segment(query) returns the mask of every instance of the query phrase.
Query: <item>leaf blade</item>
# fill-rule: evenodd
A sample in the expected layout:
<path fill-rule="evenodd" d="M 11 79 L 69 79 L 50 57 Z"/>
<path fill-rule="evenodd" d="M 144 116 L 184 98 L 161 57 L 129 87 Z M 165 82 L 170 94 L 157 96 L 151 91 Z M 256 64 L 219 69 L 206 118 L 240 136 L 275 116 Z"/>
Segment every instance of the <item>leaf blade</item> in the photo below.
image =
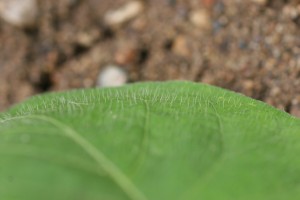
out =
<path fill-rule="evenodd" d="M 44 124 L 40 127 L 40 119 L 56 124 L 62 132 L 66 132 L 80 138 L 74 139 L 90 151 L 86 155 L 91 155 L 103 164 L 97 152 L 99 151 L 120 169 L 123 174 L 116 174 L 117 185 L 124 187 L 136 185 L 134 192 L 123 191 L 112 189 L 116 194 L 108 193 L 110 199 L 188 199 L 231 199 L 235 197 L 239 199 L 274 199 L 275 191 L 271 194 L 270 189 L 281 191 L 281 199 L 290 197 L 299 193 L 297 180 L 300 167 L 295 156 L 290 154 L 299 152 L 299 120 L 257 101 L 214 87 L 186 82 L 171 82 L 167 83 L 152 83 L 136 84 L 122 88 L 98 90 L 84 90 L 58 94 L 51 94 L 35 98 L 16 107 L 9 112 L 2 115 L 2 122 L 0 126 L 0 137 L 4 142 L 0 144 L 13 145 L 24 130 L 31 132 L 41 132 L 45 128 L 51 133 L 56 132 Z M 79 185 L 83 184 L 94 188 L 107 186 L 107 191 L 115 187 L 108 179 L 100 177 L 89 183 L 89 176 L 78 171 L 74 174 L 67 177 L 70 179 L 69 195 L 63 195 L 63 191 L 54 187 L 55 191 L 60 191 L 60 195 L 57 199 L 74 199 L 71 193 L 78 190 Z M 82 199 L 97 199 L 106 191 L 93 189 L 87 189 L 81 195 Z M 62 139 L 54 137 L 50 140 L 47 134 L 48 143 L 42 139 L 32 142 L 45 152 L 41 146 L 54 145 Z M 55 147 L 65 152 L 75 152 L 69 143 Z M 17 170 L 22 171 L 21 167 L 14 167 L 7 161 L 5 165 L 12 167 L 11 174 Z M 21 123 L 16 123 L 12 120 L 21 115 L 26 119 Z M 128 180 L 120 184 L 118 178 L 123 176 Z M 76 154 L 80 160 L 84 160 L 86 154 Z M 20 164 L 27 161 L 8 158 Z M 36 168 L 28 161 L 29 171 Z M 75 177 L 78 186 L 72 186 L 72 181 Z M 54 176 L 54 183 L 62 179 L 58 176 Z M 115 168 L 108 164 L 105 171 Z M 40 116 L 35 119 L 30 119 L 31 115 Z M 280 183 L 290 184 L 289 189 Z M 4 188 L 4 183 L 0 183 L 0 190 Z M 0 176 L 5 177 L 5 173 L 0 171 Z M 276 160 L 276 155 L 283 157 Z M 213 191 L 220 190 L 220 195 Z M 36 184 L 40 177 L 36 176 Z M 80 183 L 82 176 L 85 181 Z M 32 194 L 27 194 L 30 200 Z M 259 181 L 266 180 L 265 184 Z M 64 169 L 65 174 L 69 170 Z"/>

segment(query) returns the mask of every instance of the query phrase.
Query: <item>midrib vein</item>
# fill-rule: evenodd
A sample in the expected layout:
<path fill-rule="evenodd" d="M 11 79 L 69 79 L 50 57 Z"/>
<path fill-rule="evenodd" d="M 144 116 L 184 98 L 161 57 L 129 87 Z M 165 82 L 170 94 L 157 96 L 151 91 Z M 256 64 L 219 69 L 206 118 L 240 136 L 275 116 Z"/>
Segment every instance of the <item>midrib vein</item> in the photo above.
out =
<path fill-rule="evenodd" d="M 70 127 L 53 118 L 45 116 L 35 115 L 29 115 L 27 116 L 21 116 L 12 118 L 8 120 L 2 121 L 2 123 L 9 121 L 20 119 L 27 119 L 31 118 L 32 119 L 41 120 L 49 123 L 55 126 L 63 131 L 65 135 L 72 140 L 94 159 L 96 162 L 118 186 L 122 189 L 124 193 L 126 193 L 129 198 L 133 200 L 147 200 L 146 196 L 142 193 L 126 175 L 112 162 L 98 149 L 85 139 L 80 134 Z"/>

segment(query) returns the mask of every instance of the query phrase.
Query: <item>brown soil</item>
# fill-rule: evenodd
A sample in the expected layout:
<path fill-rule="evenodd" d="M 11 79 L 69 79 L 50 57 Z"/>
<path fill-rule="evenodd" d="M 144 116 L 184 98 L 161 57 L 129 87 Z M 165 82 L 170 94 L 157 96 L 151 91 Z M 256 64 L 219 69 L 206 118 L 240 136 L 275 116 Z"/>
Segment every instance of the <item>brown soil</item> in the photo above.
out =
<path fill-rule="evenodd" d="M 116 64 L 127 70 L 131 82 L 153 80 L 185 79 L 212 84 L 233 90 L 266 102 L 300 117 L 300 5 L 297 0 L 271 0 L 267 1 L 251 0 L 244 1 L 230 0 L 154 0 L 144 1 L 144 11 L 128 22 L 118 26 L 107 25 L 104 21 L 105 14 L 109 11 L 118 9 L 129 1 L 123 0 L 62 0 L 58 1 L 48 0 L 39 0 L 40 13 L 37 27 L 26 30 L 14 27 L 4 21 L 0 21 L 0 110 L 4 110 L 9 106 L 37 93 L 83 87 L 95 87 L 98 73 L 108 64 Z M 194 12 L 199 15 L 195 23 L 191 17 Z"/>

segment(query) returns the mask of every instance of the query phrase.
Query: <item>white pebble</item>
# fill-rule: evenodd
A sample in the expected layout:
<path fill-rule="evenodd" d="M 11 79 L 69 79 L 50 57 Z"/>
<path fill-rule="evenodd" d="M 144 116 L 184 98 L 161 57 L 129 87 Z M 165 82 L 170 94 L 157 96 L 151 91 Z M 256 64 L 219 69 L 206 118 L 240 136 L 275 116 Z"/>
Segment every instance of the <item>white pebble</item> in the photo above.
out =
<path fill-rule="evenodd" d="M 127 74 L 125 71 L 118 67 L 113 65 L 109 65 L 99 74 L 97 82 L 97 86 L 102 87 L 115 87 L 125 85 L 128 80 Z"/>
<path fill-rule="evenodd" d="M 198 10 L 196 10 L 191 12 L 189 17 L 191 22 L 196 26 L 203 29 L 209 29 L 211 26 L 211 20 L 209 14 L 206 10 L 202 9 Z"/>
<path fill-rule="evenodd" d="M 105 22 L 109 25 L 118 25 L 126 22 L 137 16 L 138 14 L 142 12 L 143 8 L 143 4 L 139 1 L 130 1 L 132 2 L 128 2 L 127 4 L 120 8 L 116 10 L 107 12 L 104 18 Z"/>
<path fill-rule="evenodd" d="M 0 16 L 7 22 L 15 26 L 24 28 L 29 27 L 31 27 L 35 25 L 38 13 L 38 8 L 37 1 L 35 0 L 0 0 Z"/>

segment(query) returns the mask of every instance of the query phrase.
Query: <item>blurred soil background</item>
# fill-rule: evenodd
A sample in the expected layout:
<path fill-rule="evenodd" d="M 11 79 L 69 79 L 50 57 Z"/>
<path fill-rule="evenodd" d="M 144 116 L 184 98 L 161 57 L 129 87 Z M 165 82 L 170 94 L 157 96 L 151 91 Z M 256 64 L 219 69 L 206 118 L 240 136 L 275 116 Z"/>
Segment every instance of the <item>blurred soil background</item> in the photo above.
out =
<path fill-rule="evenodd" d="M 188 80 L 207 83 L 236 91 L 271 104 L 296 116 L 300 116 L 300 4 L 298 0 L 148 0 L 142 1 L 122 0 L 0 0 L 0 110 L 5 110 L 10 106 L 27 98 L 32 95 L 49 91 L 57 91 L 106 85 L 105 81 L 127 82 L 168 80 Z M 105 69 L 113 65 L 116 72 L 106 74 Z"/>

